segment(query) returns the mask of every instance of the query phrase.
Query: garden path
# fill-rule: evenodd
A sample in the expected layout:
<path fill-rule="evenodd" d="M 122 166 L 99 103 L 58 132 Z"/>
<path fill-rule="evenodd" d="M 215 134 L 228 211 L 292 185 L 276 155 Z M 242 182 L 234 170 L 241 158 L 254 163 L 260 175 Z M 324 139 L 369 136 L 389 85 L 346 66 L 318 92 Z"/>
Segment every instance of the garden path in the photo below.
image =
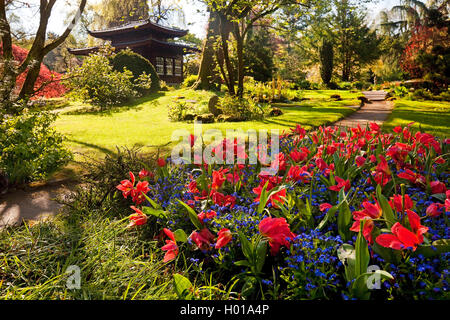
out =
<path fill-rule="evenodd" d="M 381 126 L 387 119 L 391 113 L 393 108 L 393 104 L 385 100 L 386 98 L 387 92 L 383 91 L 367 91 L 363 92 L 364 96 L 370 101 L 367 103 L 357 111 L 351 115 L 346 118 L 335 123 L 336 126 L 345 127 L 357 127 L 359 124 L 363 129 L 369 123 L 374 122 Z"/>
<path fill-rule="evenodd" d="M 71 184 L 63 184 L 60 182 L 55 182 L 44 185 L 25 188 L 10 192 L 4 195 L 0 196 L 0 229 L 6 226 L 17 225 L 21 224 L 23 220 L 41 220 L 54 215 L 59 211 L 62 205 L 57 202 L 55 199 L 70 192 Z"/>

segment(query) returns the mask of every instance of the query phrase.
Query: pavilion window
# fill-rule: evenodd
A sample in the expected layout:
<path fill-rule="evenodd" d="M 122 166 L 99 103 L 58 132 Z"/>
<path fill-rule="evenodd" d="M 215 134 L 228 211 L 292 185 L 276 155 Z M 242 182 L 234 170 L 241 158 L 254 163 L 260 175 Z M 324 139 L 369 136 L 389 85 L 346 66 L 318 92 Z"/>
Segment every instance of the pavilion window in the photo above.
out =
<path fill-rule="evenodd" d="M 166 75 L 169 76 L 173 76 L 174 72 L 173 71 L 173 59 L 171 58 L 165 58 L 166 70 Z"/>
<path fill-rule="evenodd" d="M 174 62 L 175 68 L 175 76 L 180 77 L 182 76 L 182 60 L 179 58 L 178 58 L 174 60 L 175 64 Z"/>
<path fill-rule="evenodd" d="M 158 75 L 163 75 L 165 74 L 164 69 L 164 58 L 162 57 L 156 57 L 156 70 Z"/>

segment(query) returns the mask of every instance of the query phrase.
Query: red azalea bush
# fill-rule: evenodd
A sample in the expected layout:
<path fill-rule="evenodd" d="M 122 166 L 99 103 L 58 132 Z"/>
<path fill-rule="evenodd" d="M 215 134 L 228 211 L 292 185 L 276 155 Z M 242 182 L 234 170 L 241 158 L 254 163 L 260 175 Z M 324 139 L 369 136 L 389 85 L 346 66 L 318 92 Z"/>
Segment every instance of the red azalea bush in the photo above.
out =
<path fill-rule="evenodd" d="M 65 94 L 67 90 L 65 86 L 61 84 L 61 74 L 54 72 L 50 70 L 43 64 L 41 64 L 40 74 L 36 81 L 34 89 L 38 91 L 33 98 L 39 97 L 52 98 L 60 97 Z M 18 63 L 22 63 L 26 58 L 28 54 L 28 51 L 16 45 L 13 45 L 13 54 L 14 58 Z M 27 71 L 26 71 L 17 77 L 16 84 L 16 94 L 20 91 L 26 78 Z M 0 45 L 0 53 L 1 51 L 1 43 Z"/>
<path fill-rule="evenodd" d="M 366 128 L 359 127 L 345 130 L 335 127 L 324 127 L 308 132 L 299 126 L 282 136 L 280 143 L 281 152 L 274 157 L 271 168 L 280 168 L 276 175 L 270 177 L 260 160 L 257 165 L 174 165 L 170 159 L 159 159 L 156 174 L 144 169 L 139 181 L 130 173 L 131 180 L 123 180 L 117 187 L 126 199 L 130 196 L 135 205 L 141 205 L 143 209 L 131 208 L 139 213 L 130 216 L 130 227 L 156 225 L 170 238 L 160 245 L 165 253 L 164 262 L 173 263 L 175 268 L 189 266 L 186 277 L 208 274 L 214 275 L 216 289 L 229 286 L 243 298 L 302 299 L 448 299 L 448 262 L 450 248 L 448 216 L 450 212 L 450 184 L 449 163 L 450 139 L 443 140 L 426 133 L 412 132 L 409 127 L 396 127 L 393 133 L 383 133 L 378 125 L 372 124 Z M 191 283 L 179 298 L 192 298 L 201 296 L 201 288 L 195 289 Z M 242 150 L 234 146 L 235 156 L 242 156 Z"/>

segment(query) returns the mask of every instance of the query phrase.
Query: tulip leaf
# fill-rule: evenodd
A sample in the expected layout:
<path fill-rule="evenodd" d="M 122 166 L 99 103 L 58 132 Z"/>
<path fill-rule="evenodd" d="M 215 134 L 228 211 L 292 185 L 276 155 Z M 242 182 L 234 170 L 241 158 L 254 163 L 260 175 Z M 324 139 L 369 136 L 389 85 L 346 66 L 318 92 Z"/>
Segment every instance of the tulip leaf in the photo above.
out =
<path fill-rule="evenodd" d="M 177 199 L 179 203 L 183 205 L 183 207 L 187 210 L 188 214 L 189 217 L 194 226 L 199 230 L 203 229 L 202 223 L 200 221 L 195 211 L 188 205 L 182 201 L 178 199 Z"/>
<path fill-rule="evenodd" d="M 393 211 L 388 201 L 384 196 L 381 189 L 381 185 L 377 185 L 376 192 L 378 203 L 380 204 L 384 218 L 389 222 L 388 228 L 391 228 L 396 222 Z"/>
<path fill-rule="evenodd" d="M 239 260 L 241 261 L 236 261 L 234 264 L 237 266 L 250 267 L 250 265 L 248 261 L 246 260 Z"/>
<path fill-rule="evenodd" d="M 341 261 L 345 268 L 345 272 L 346 280 L 349 281 L 353 280 L 355 277 L 355 250 L 353 246 L 349 244 L 344 243 L 340 248 L 339 246 L 338 252 L 337 252 L 339 260 Z"/>
<path fill-rule="evenodd" d="M 373 272 L 367 272 L 360 275 L 355 281 L 352 286 L 352 292 L 354 296 L 360 299 L 364 300 L 368 300 L 370 297 L 370 287 L 374 285 L 368 281 L 374 278 L 378 281 L 385 280 L 394 280 L 393 276 L 389 273 L 383 270 L 377 270 Z M 374 289 L 376 288 L 371 288 Z"/>
<path fill-rule="evenodd" d="M 259 242 L 256 249 L 256 260 L 257 258 L 256 264 L 256 268 L 258 273 L 261 272 L 265 262 L 267 250 L 267 240 L 261 240 L 263 241 L 259 241 Z"/>
<path fill-rule="evenodd" d="M 242 250 L 245 257 L 250 261 L 252 260 L 252 247 L 249 240 L 247 238 L 242 232 L 238 232 L 239 237 L 241 245 Z"/>
<path fill-rule="evenodd" d="M 268 180 L 261 191 L 260 198 L 258 208 L 257 210 L 258 214 L 262 214 L 269 198 L 268 192 L 266 190 L 268 186 L 269 182 Z"/>
<path fill-rule="evenodd" d="M 442 240 L 438 240 L 434 241 L 431 245 L 420 245 L 414 253 L 415 255 L 419 255 L 420 254 L 426 257 L 431 257 L 445 253 L 450 252 L 450 239 L 440 239 Z"/>
<path fill-rule="evenodd" d="M 152 205 L 154 209 L 162 209 L 161 205 L 157 204 L 155 201 L 150 198 L 143 192 L 142 193 L 148 202 Z"/>
<path fill-rule="evenodd" d="M 175 240 L 178 242 L 184 243 L 187 242 L 188 238 L 188 237 L 184 231 L 185 230 L 179 229 L 175 231 L 174 232 Z"/>
<path fill-rule="evenodd" d="M 168 215 L 168 212 L 160 209 L 155 209 L 148 207 L 143 207 L 142 211 L 147 215 L 155 216 L 157 218 L 162 218 L 167 219 Z"/>
<path fill-rule="evenodd" d="M 339 194 L 340 207 L 337 219 L 339 235 L 345 240 L 343 241 L 347 241 L 351 239 L 351 231 L 349 230 L 351 221 L 352 220 L 352 216 L 347 200 L 344 200 L 345 196 L 344 195 L 344 188 L 342 188 Z"/>
<path fill-rule="evenodd" d="M 357 277 L 366 272 L 369 264 L 370 258 L 368 247 L 368 245 L 362 233 L 365 221 L 366 220 L 361 220 L 360 223 L 360 230 L 357 237 L 355 248 L 355 276 Z"/>
<path fill-rule="evenodd" d="M 179 274 L 175 274 L 173 275 L 174 285 L 174 289 L 177 295 L 180 299 L 185 299 L 188 291 L 193 287 L 193 286 L 189 279 Z"/>

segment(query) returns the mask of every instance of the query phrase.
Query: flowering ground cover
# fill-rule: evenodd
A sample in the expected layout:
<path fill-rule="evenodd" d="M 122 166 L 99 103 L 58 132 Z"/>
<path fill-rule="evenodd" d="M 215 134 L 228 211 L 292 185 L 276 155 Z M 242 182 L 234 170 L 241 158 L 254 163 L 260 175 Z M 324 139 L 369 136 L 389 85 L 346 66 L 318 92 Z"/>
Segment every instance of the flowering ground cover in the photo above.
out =
<path fill-rule="evenodd" d="M 164 254 L 163 261 L 174 268 L 174 286 L 180 299 L 204 298 L 205 285 L 215 298 L 234 292 L 235 298 L 262 299 L 448 299 L 448 261 L 450 246 L 449 224 L 450 200 L 448 161 L 449 139 L 444 140 L 425 133 L 413 132 L 407 127 L 396 127 L 391 133 L 383 133 L 378 125 L 372 123 L 370 127 L 342 130 L 335 127 L 324 127 L 308 132 L 298 126 L 282 137 L 280 152 L 270 166 L 279 169 L 277 175 L 269 175 L 268 167 L 261 165 L 172 165 L 170 159 L 159 159 L 157 171 L 132 172 L 116 187 L 131 204 L 128 228 L 156 228 L 161 250 Z M 235 156 L 247 158 L 250 152 L 243 154 L 235 140 Z M 201 142 L 191 135 L 191 146 Z M 213 150 L 220 155 L 222 151 L 220 144 Z M 199 281 L 205 273 L 209 278 Z"/>

